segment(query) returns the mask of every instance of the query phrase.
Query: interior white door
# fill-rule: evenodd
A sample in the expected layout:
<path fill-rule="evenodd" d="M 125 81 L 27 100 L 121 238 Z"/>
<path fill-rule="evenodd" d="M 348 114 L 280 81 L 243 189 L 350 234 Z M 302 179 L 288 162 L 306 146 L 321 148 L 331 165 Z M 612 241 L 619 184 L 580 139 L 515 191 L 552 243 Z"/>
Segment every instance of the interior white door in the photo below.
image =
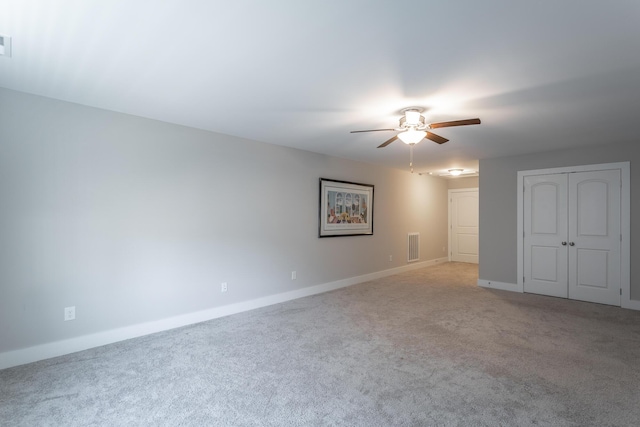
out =
<path fill-rule="evenodd" d="M 620 290 L 621 286 L 621 170 L 603 170 L 569 174 L 569 282 L 569 298 L 619 306 L 621 302 Z"/>
<path fill-rule="evenodd" d="M 526 176 L 524 181 L 524 292 L 567 298 L 568 294 L 568 253 L 567 230 L 567 179 L 566 174 L 554 174 L 550 175 Z"/>
<path fill-rule="evenodd" d="M 455 261 L 473 263 L 478 263 L 478 240 L 479 218 L 479 206 L 478 189 L 470 189 L 468 190 L 451 192 L 450 202 L 451 240 L 451 260 Z"/>

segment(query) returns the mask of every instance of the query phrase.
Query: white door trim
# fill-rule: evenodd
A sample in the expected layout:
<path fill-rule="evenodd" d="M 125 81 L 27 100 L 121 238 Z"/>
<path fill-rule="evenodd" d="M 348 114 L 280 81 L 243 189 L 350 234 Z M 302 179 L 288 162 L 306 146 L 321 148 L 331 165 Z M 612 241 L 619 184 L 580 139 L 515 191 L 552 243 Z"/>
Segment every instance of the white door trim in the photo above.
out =
<path fill-rule="evenodd" d="M 621 307 L 640 311 L 640 300 L 631 300 L 630 295 L 630 173 L 630 162 L 619 162 L 615 163 L 588 165 L 521 171 L 517 172 L 517 245 L 518 249 L 517 266 L 517 292 L 523 292 L 524 288 L 524 215 L 524 202 L 523 198 L 524 186 L 524 177 L 534 175 L 540 175 L 617 169 L 621 170 L 621 232 L 622 236 L 621 255 Z"/>
<path fill-rule="evenodd" d="M 474 187 L 472 188 L 449 189 L 448 192 L 447 202 L 448 204 L 448 239 L 447 258 L 450 263 L 451 260 L 452 252 L 452 237 L 451 233 L 452 229 L 452 211 L 451 207 L 452 201 L 452 193 L 475 191 L 479 193 L 479 187 Z"/>

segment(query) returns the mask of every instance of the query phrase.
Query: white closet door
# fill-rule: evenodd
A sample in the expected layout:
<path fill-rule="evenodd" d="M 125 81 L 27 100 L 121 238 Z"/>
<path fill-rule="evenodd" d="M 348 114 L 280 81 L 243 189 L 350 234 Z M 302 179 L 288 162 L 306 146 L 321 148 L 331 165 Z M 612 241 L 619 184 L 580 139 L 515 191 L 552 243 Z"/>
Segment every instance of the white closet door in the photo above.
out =
<path fill-rule="evenodd" d="M 620 306 L 621 268 L 621 214 L 620 210 L 621 184 L 621 175 L 619 169 L 598 171 L 573 173 L 569 174 L 569 298 Z"/>
<path fill-rule="evenodd" d="M 455 261 L 473 263 L 478 263 L 478 240 L 479 218 L 479 210 L 478 189 L 472 190 L 451 192 L 451 208 L 450 212 L 451 218 L 451 260 Z"/>
<path fill-rule="evenodd" d="M 568 278 L 567 211 L 567 174 L 554 174 L 552 175 L 527 176 L 524 180 L 524 292 L 567 298 L 568 294 L 567 282 Z"/>

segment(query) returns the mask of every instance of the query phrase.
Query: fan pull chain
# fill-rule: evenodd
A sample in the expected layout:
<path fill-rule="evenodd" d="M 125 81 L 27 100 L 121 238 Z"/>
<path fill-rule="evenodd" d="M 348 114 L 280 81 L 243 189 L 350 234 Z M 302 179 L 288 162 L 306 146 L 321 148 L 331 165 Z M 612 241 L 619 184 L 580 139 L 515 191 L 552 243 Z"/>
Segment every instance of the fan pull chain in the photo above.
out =
<path fill-rule="evenodd" d="M 410 144 L 410 170 L 412 174 L 414 172 L 413 167 L 413 145 L 415 144 Z"/>

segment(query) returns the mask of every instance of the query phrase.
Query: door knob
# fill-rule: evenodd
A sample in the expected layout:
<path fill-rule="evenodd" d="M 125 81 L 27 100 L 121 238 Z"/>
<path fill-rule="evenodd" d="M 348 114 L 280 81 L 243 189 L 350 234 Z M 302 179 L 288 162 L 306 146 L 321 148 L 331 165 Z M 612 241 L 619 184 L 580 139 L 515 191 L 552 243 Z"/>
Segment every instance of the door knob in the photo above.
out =
<path fill-rule="evenodd" d="M 566 240 L 565 242 L 564 240 L 561 244 L 564 246 L 568 245 L 567 244 Z"/>
<path fill-rule="evenodd" d="M 570 242 L 569 245 L 571 246 L 575 246 L 575 243 L 574 242 Z"/>

